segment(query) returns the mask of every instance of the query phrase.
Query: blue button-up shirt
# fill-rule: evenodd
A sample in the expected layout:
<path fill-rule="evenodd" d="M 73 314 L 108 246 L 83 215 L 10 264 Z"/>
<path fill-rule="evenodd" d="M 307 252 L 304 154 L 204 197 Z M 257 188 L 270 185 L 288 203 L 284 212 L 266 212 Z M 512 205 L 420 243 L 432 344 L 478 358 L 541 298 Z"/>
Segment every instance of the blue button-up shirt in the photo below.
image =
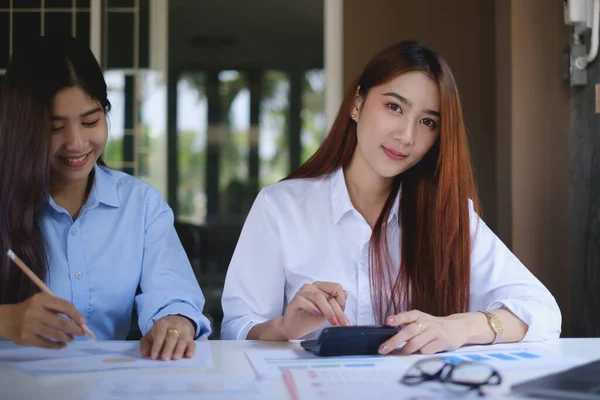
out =
<path fill-rule="evenodd" d="M 127 174 L 95 165 L 94 183 L 78 218 L 74 221 L 68 212 L 50 199 L 42 210 L 40 224 L 46 243 L 49 271 L 47 284 L 56 295 L 73 303 L 85 318 L 88 326 L 101 340 L 116 340 L 125 338 L 130 328 L 132 309 L 135 301 L 139 318 L 138 322 L 142 334 L 146 334 L 158 320 L 167 315 L 183 315 L 196 323 L 196 337 L 210 334 L 210 324 L 202 312 L 205 300 L 174 227 L 174 214 L 157 189 Z M 139 286 L 141 293 L 135 295 Z"/>

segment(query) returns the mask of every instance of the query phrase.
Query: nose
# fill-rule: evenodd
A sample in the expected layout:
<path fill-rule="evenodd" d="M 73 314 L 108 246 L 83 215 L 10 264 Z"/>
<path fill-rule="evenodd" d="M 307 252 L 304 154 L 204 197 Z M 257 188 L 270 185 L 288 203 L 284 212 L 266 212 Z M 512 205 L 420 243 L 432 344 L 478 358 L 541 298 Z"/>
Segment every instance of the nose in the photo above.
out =
<path fill-rule="evenodd" d="M 84 133 L 80 126 L 75 124 L 69 124 L 69 126 L 65 127 L 65 133 L 66 137 L 64 146 L 67 151 L 71 152 L 76 153 L 84 149 L 85 141 Z"/>
<path fill-rule="evenodd" d="M 406 120 L 400 123 L 398 127 L 396 127 L 394 134 L 394 138 L 399 141 L 402 145 L 409 146 L 414 145 L 414 140 L 415 132 L 416 128 L 414 123 Z"/>

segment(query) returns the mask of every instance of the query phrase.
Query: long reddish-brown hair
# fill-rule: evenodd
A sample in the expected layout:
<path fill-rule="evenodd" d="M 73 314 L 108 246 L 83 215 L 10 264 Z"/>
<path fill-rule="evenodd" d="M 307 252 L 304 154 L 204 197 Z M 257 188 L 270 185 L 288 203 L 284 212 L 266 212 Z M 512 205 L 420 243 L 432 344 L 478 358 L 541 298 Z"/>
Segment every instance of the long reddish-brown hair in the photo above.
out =
<path fill-rule="evenodd" d="M 444 316 L 468 310 L 470 285 L 470 232 L 469 199 L 473 200 L 474 210 L 479 211 L 478 197 L 474 180 L 460 100 L 455 80 L 447 63 L 437 53 L 415 41 L 403 41 L 385 48 L 372 59 L 349 87 L 329 134 L 315 154 L 285 179 L 316 178 L 348 166 L 353 156 L 357 143 L 355 122 L 350 118 L 358 90 L 364 100 L 372 87 L 383 84 L 400 75 L 412 71 L 421 71 L 435 81 L 439 87 L 441 108 L 440 135 L 436 143 L 418 164 L 396 177 L 386 202 L 374 226 L 370 244 L 370 282 L 374 313 L 380 324 L 390 315 L 404 310 L 415 309 L 437 316 Z M 400 186 L 402 190 L 398 213 L 402 229 L 401 250 L 401 264 L 398 274 L 394 276 L 386 235 L 387 220 Z"/>

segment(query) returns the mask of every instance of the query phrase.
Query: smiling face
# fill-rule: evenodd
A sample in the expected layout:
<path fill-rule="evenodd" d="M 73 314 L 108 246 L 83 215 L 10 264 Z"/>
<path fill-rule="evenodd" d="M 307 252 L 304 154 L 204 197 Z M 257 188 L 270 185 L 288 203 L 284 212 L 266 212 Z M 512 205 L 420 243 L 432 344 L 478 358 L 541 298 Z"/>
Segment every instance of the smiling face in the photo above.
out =
<path fill-rule="evenodd" d="M 66 184 L 84 180 L 87 182 L 88 176 L 104 149 L 107 142 L 108 133 L 105 113 L 100 104 L 92 98 L 79 87 L 69 87 L 58 92 L 53 99 L 50 112 L 49 140 L 49 159 L 52 179 Z"/>
<path fill-rule="evenodd" d="M 417 164 L 434 145 L 439 136 L 440 118 L 440 96 L 438 86 L 430 77 L 421 72 L 409 72 L 398 76 L 383 84 L 371 88 L 364 99 L 358 95 L 351 117 L 357 122 L 357 145 L 353 158 L 353 163 L 357 163 L 380 178 L 389 179 L 395 177 Z"/>

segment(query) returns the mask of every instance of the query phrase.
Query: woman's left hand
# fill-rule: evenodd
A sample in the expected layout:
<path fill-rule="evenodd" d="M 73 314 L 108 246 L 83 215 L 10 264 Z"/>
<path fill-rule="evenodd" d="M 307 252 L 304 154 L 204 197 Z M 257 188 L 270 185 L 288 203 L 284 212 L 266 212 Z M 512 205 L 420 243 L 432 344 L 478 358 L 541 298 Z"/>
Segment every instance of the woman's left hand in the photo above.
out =
<path fill-rule="evenodd" d="M 394 350 L 403 343 L 407 343 L 401 348 L 400 353 L 409 354 L 419 351 L 423 354 L 432 354 L 444 351 L 456 350 L 466 344 L 468 340 L 468 327 L 464 318 L 459 314 L 452 315 L 447 317 L 436 317 L 417 310 L 413 310 L 388 317 L 387 321 L 387 325 L 392 326 L 400 326 L 404 325 L 398 333 L 382 344 L 379 350 L 380 354 L 386 354 Z"/>
<path fill-rule="evenodd" d="M 147 334 L 140 340 L 140 348 L 142 356 L 154 359 L 171 360 L 180 360 L 182 357 L 189 358 L 193 357 L 195 350 L 195 340 L 194 342 L 195 330 L 193 325 L 186 317 L 175 315 L 169 315 L 158 320 Z"/>

